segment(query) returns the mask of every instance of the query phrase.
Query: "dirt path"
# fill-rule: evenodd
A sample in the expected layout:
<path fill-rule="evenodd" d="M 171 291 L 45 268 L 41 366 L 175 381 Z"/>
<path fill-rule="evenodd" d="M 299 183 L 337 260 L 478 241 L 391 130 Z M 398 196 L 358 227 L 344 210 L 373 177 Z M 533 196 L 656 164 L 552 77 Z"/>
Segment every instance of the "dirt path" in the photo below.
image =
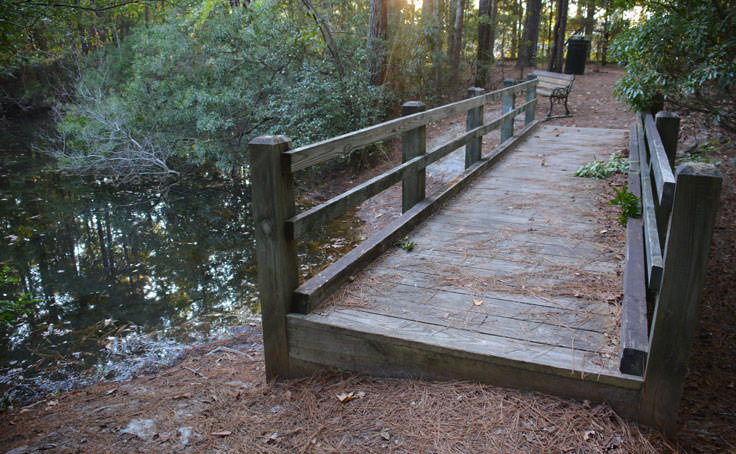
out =
<path fill-rule="evenodd" d="M 620 418 L 606 406 L 463 382 L 434 382 L 372 378 L 337 372 L 301 379 L 287 380 L 275 385 L 265 383 L 260 329 L 254 325 L 232 339 L 190 349 L 178 364 L 157 373 L 120 382 L 104 383 L 44 399 L 26 407 L 3 410 L 0 417 L 0 445 L 9 453 L 147 452 L 367 453 L 534 452 L 659 452 L 679 449 L 678 445 Z M 736 363 L 736 337 L 732 335 L 736 317 L 733 307 L 736 275 L 734 236 L 736 166 L 731 161 L 736 155 L 733 145 L 718 160 L 726 178 L 721 219 L 718 224 L 707 282 L 700 333 L 697 337 L 691 376 L 685 391 L 679 445 L 692 452 L 733 450 L 736 440 L 733 405 L 736 400 L 733 374 Z M 633 117 L 622 105 L 611 102 L 610 91 L 621 70 L 611 69 L 594 73 L 590 67 L 586 75 L 577 79 L 570 102 L 575 117 L 550 121 L 562 125 L 625 128 Z M 436 138 L 442 127 L 430 131 L 430 140 Z M 366 220 L 378 214 L 368 206 Z M 539 117 L 546 113 L 546 106 L 539 105 Z"/>

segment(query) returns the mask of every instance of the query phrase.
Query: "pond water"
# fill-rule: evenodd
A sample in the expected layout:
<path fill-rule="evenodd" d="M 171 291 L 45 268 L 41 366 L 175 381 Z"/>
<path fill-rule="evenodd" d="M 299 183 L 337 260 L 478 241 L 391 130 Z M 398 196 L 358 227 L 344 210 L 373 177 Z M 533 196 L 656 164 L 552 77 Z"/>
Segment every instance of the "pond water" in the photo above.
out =
<path fill-rule="evenodd" d="M 142 369 L 169 363 L 188 344 L 206 341 L 235 332 L 241 327 L 258 319 L 254 243 L 247 185 L 213 178 L 201 178 L 164 187 L 118 188 L 98 181 L 60 176 L 49 170 L 46 158 L 31 151 L 31 132 L 48 121 L 43 119 L 22 125 L 0 125 L 0 262 L 16 270 L 22 288 L 38 299 L 31 320 L 11 329 L 0 329 L 0 393 L 15 403 L 102 379 L 120 379 Z M 303 276 L 333 260 L 358 239 L 348 220 L 336 224 L 299 248 Z"/>

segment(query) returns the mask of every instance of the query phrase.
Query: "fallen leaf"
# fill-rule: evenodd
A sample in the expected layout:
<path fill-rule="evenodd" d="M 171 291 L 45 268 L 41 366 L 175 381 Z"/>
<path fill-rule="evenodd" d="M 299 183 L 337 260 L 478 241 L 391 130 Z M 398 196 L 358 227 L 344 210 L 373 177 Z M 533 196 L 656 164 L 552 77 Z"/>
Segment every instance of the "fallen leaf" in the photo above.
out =
<path fill-rule="evenodd" d="M 217 432 L 212 432 L 211 435 L 214 436 L 225 437 L 231 435 L 232 432 L 230 431 L 221 431 Z"/>
<path fill-rule="evenodd" d="M 477 299 L 473 299 L 473 303 L 475 306 L 479 306 L 483 304 L 483 300 Z"/>
<path fill-rule="evenodd" d="M 346 403 L 354 399 L 355 399 L 355 393 L 353 392 L 346 393 L 342 392 L 343 393 L 338 393 L 336 396 L 338 400 L 342 403 Z"/>
<path fill-rule="evenodd" d="M 584 434 L 584 440 L 587 441 L 596 435 L 596 432 L 592 430 L 588 431 L 587 430 Z"/>
<path fill-rule="evenodd" d="M 110 395 L 116 392 L 117 390 L 117 388 L 114 388 L 106 392 L 107 395 Z"/>
<path fill-rule="evenodd" d="M 380 433 L 381 437 L 386 440 L 390 440 L 390 434 L 388 430 L 388 428 L 383 428 Z"/>

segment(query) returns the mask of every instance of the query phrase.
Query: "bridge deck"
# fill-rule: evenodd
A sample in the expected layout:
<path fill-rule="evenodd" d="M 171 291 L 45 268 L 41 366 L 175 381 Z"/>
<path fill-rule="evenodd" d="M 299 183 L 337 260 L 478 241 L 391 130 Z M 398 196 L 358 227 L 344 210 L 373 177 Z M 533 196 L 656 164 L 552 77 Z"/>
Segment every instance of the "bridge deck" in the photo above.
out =
<path fill-rule="evenodd" d="M 618 228 L 601 223 L 599 196 L 605 181 L 576 178 L 575 169 L 594 158 L 603 159 L 627 146 L 625 130 L 560 127 L 543 126 L 408 235 L 415 248 L 410 252 L 394 247 L 355 276 L 354 280 L 337 292 L 326 307 L 306 315 L 288 315 L 289 352 L 295 368 L 330 366 L 377 374 L 472 379 L 502 385 L 521 387 L 584 398 L 634 402 L 642 379 L 618 373 L 619 294 L 622 287 L 623 248 L 612 248 L 603 231 Z"/>

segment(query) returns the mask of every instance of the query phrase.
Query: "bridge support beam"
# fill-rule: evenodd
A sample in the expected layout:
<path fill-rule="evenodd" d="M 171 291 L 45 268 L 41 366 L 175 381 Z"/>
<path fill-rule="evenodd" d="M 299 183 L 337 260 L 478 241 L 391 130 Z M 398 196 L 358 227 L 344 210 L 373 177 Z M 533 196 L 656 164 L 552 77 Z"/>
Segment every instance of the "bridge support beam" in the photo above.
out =
<path fill-rule="evenodd" d="M 251 186 L 256 242 L 256 250 L 266 373 L 268 380 L 289 376 L 289 360 L 286 327 L 286 316 L 290 310 L 293 293 L 298 284 L 297 254 L 294 240 L 287 236 L 285 230 L 285 221 L 296 214 L 294 196 L 293 175 L 281 155 L 292 147 L 290 139 L 284 136 L 261 136 L 252 140 L 249 144 Z"/>
<path fill-rule="evenodd" d="M 501 127 L 501 144 L 513 136 L 514 124 L 513 117 L 504 121 Z M 513 110 L 515 105 L 515 93 L 505 93 L 502 98 L 502 114 L 505 114 Z M 504 79 L 503 84 L 504 87 L 509 87 L 515 85 L 515 81 L 512 79 Z"/>
<path fill-rule="evenodd" d="M 402 213 L 407 211 L 420 201 L 424 200 L 426 187 L 426 169 L 423 168 L 407 174 L 402 181 Z M 402 148 L 402 163 L 411 159 L 426 153 L 426 126 L 423 125 L 401 134 Z M 424 103 L 417 101 L 405 102 L 401 107 L 401 115 L 405 116 L 424 111 L 427 107 Z"/>
<path fill-rule="evenodd" d="M 482 153 L 482 143 L 483 137 L 479 136 L 472 141 L 466 146 L 465 159 L 465 168 L 467 169 L 480 160 Z M 467 111 L 466 131 L 469 131 L 483 125 L 483 105 L 474 108 Z M 472 87 L 467 89 L 467 97 L 470 98 L 483 95 L 484 91 L 482 88 Z"/>

